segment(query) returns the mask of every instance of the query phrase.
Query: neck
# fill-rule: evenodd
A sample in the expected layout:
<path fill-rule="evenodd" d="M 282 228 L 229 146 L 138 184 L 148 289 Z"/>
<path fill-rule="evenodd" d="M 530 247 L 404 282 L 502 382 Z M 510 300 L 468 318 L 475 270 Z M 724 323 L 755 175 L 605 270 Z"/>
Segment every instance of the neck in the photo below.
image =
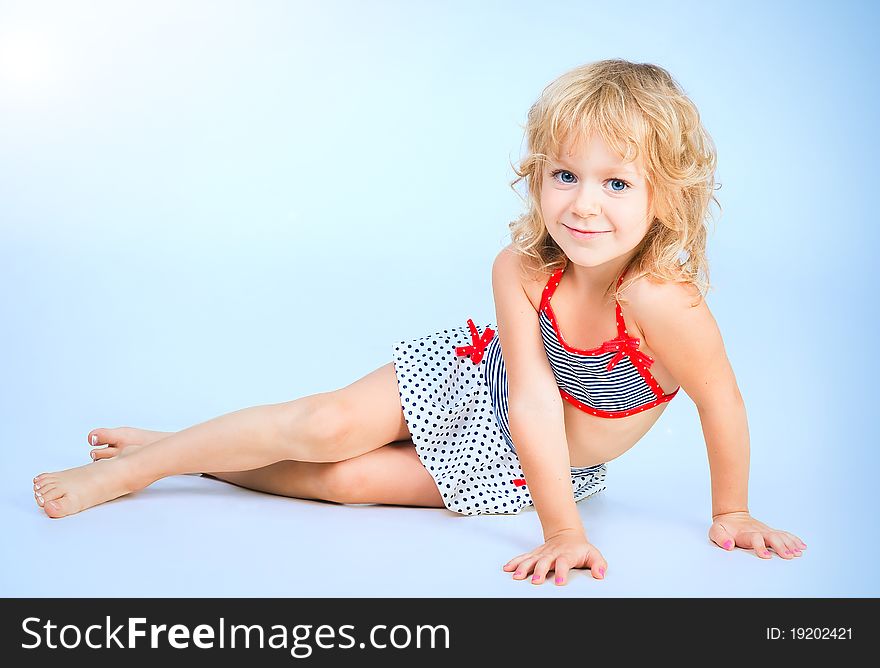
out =
<path fill-rule="evenodd" d="M 565 269 L 565 274 L 571 274 L 569 279 L 577 292 L 591 301 L 604 301 L 606 296 L 612 293 L 616 287 L 617 281 L 631 257 L 628 255 L 594 267 L 584 267 L 569 261 Z"/>

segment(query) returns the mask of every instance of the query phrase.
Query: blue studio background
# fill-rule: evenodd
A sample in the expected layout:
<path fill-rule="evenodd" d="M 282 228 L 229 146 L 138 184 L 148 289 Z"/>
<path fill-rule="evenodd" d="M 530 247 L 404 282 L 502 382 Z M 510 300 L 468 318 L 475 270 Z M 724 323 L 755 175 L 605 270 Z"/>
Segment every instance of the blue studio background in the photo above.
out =
<path fill-rule="evenodd" d="M 877 2 L 481 2 L 200 0 L 44 2 L 0 0 L 0 302 L 3 314 L 0 428 L 4 453 L 0 470 L 0 596 L 875 596 L 877 430 L 869 422 L 878 367 L 871 333 L 879 326 L 872 252 L 878 241 L 874 179 L 878 149 Z M 709 241 L 713 290 L 708 297 L 747 404 L 751 439 L 750 509 L 757 518 L 802 537 L 809 547 L 801 559 L 764 561 L 745 549 L 727 554 L 707 541 L 711 510 L 707 458 L 697 411 L 683 391 L 640 444 L 608 466 L 608 490 L 578 505 L 589 535 L 610 563 L 606 581 L 596 582 L 583 570 L 563 588 L 512 581 L 501 565 L 542 542 L 538 515 L 462 517 L 442 509 L 339 505 L 264 495 L 194 475 L 166 479 L 136 494 L 64 519 L 50 521 L 32 500 L 32 477 L 88 462 L 87 431 L 124 425 L 175 431 L 233 410 L 341 388 L 389 361 L 394 341 L 495 318 L 489 269 L 523 203 L 510 188 L 528 108 L 546 84 L 575 65 L 615 56 L 668 68 L 696 103 L 718 149 L 721 213 Z"/>

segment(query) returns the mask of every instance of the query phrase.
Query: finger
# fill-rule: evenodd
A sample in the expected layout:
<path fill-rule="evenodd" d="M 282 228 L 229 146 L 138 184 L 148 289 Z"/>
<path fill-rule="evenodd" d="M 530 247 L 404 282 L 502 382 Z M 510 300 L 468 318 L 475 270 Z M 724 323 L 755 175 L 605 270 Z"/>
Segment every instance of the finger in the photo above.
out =
<path fill-rule="evenodd" d="M 593 547 L 585 563 L 590 570 L 592 576 L 596 579 L 604 579 L 607 568 L 607 563 L 599 551 L 594 548 Z"/>
<path fill-rule="evenodd" d="M 511 570 L 515 570 L 518 564 L 532 553 L 524 553 L 515 557 L 509 561 L 503 566 L 503 570 L 507 571 Z"/>
<path fill-rule="evenodd" d="M 788 547 L 784 541 L 782 536 L 777 532 L 767 533 L 765 537 L 766 542 L 774 549 L 778 556 L 785 559 L 792 559 L 794 556 L 792 551 Z"/>
<path fill-rule="evenodd" d="M 771 553 L 766 548 L 763 538 L 759 532 L 754 532 L 750 534 L 750 542 L 757 555 L 762 558 L 772 558 Z"/>
<path fill-rule="evenodd" d="M 735 538 L 722 524 L 715 522 L 710 529 L 709 538 L 715 543 L 726 550 L 733 550 L 735 546 Z"/>
<path fill-rule="evenodd" d="M 534 574 L 531 580 L 533 584 L 542 584 L 546 577 L 547 572 L 553 564 L 555 557 L 551 556 L 540 557 L 535 566 Z"/>
<path fill-rule="evenodd" d="M 519 564 L 513 576 L 516 579 L 525 579 L 531 572 L 533 567 L 537 560 L 537 557 L 528 557 Z"/>
<path fill-rule="evenodd" d="M 806 549 L 806 545 L 800 538 L 795 535 L 788 532 L 782 532 L 787 536 L 793 541 L 797 548 L 802 550 Z"/>
<path fill-rule="evenodd" d="M 783 552 L 791 559 L 801 556 L 801 549 L 795 544 L 794 539 L 789 536 L 785 531 L 777 531 L 776 534 L 782 542 L 783 548 Z"/>
<path fill-rule="evenodd" d="M 557 558 L 555 566 L 555 584 L 561 586 L 566 584 L 571 565 L 565 557 L 561 556 Z"/>
<path fill-rule="evenodd" d="M 776 532 L 783 544 L 785 552 L 793 558 L 801 555 L 801 551 L 792 538 L 785 532 L 781 531 Z"/>

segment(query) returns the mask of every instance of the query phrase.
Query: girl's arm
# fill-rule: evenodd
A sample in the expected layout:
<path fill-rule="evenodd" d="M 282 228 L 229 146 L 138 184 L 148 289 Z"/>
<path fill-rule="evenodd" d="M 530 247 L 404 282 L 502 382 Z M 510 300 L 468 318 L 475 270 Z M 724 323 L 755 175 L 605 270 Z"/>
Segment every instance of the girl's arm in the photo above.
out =
<path fill-rule="evenodd" d="M 584 531 L 571 491 L 569 451 L 565 432 L 562 400 L 542 342 L 538 315 L 528 298 L 520 279 L 520 258 L 508 246 L 497 255 L 492 267 L 492 282 L 498 330 L 506 370 L 508 390 L 508 409 L 510 430 L 532 499 L 542 524 L 545 539 L 564 531 Z"/>
<path fill-rule="evenodd" d="M 748 485 L 750 446 L 746 410 L 714 318 L 695 287 L 685 284 L 668 283 L 660 284 L 644 280 L 637 283 L 629 295 L 633 313 L 647 344 L 695 403 L 700 416 L 710 466 L 713 522 L 709 534 L 710 539 L 729 551 L 735 546 L 755 549 L 757 555 L 767 558 L 771 556 L 765 545 L 766 540 L 782 558 L 796 557 L 805 546 L 798 537 L 788 532 L 773 529 L 752 517 L 748 509 Z"/>
<path fill-rule="evenodd" d="M 572 493 L 569 456 L 561 397 L 542 342 L 538 317 L 520 281 L 520 259 L 508 246 L 498 254 L 492 268 L 492 281 L 499 337 L 507 374 L 510 430 L 535 509 L 540 519 L 544 534 L 544 545 L 513 558 L 503 568 L 514 572 L 514 578 L 524 578 L 534 570 L 533 583 L 540 584 L 550 569 L 555 570 L 557 584 L 565 584 L 570 568 L 590 568 L 596 578 L 602 578 L 607 565 L 600 552 L 588 542 Z"/>
<path fill-rule="evenodd" d="M 699 300 L 699 293 L 694 286 L 672 283 L 659 284 L 644 280 L 635 285 L 630 297 L 633 313 L 647 345 L 655 354 L 697 406 L 706 444 L 712 484 L 712 516 L 732 512 L 748 512 L 749 436 L 745 407 L 716 322 L 704 300 Z"/>
<path fill-rule="evenodd" d="M 560 399 L 558 404 L 548 403 L 541 409 L 537 403 L 527 408 L 510 406 L 509 411 L 510 431 L 535 509 L 541 522 L 545 540 L 566 531 L 583 532 L 584 528 L 571 491 L 570 459 L 564 425 L 563 410 Z"/>

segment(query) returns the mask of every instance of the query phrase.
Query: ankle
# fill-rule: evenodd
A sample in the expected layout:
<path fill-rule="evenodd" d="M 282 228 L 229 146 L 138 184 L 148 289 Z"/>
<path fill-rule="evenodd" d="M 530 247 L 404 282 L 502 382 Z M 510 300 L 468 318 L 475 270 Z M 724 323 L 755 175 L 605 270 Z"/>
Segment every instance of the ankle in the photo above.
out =
<path fill-rule="evenodd" d="M 116 457 L 97 464 L 100 466 L 112 467 L 112 471 L 115 484 L 124 488 L 126 492 L 133 492 L 144 488 L 155 482 L 155 479 L 151 481 L 144 471 L 142 466 L 139 466 L 137 461 L 131 462 L 135 458 L 131 455 L 127 457 Z"/>

